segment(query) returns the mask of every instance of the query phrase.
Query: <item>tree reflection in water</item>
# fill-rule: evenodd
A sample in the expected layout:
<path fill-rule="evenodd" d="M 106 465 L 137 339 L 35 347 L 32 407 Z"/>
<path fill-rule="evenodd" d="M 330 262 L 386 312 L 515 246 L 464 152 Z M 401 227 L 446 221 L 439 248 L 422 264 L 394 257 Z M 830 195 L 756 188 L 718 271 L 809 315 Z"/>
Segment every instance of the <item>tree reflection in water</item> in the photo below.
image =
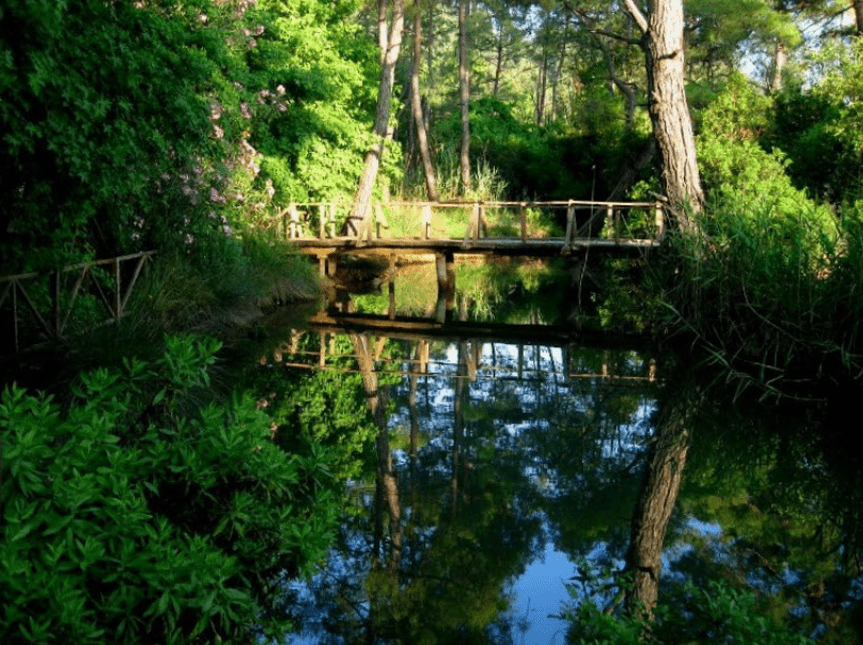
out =
<path fill-rule="evenodd" d="M 836 642 L 854 642 L 859 593 L 860 461 L 835 450 L 839 436 L 816 426 L 827 410 L 735 404 L 700 374 L 676 368 L 673 354 L 654 363 L 647 352 L 619 348 L 462 337 L 449 339 L 373 336 L 355 330 L 334 344 L 351 349 L 333 364 L 349 372 L 342 386 L 366 402 L 365 414 L 377 429 L 375 462 L 349 484 L 353 502 L 328 565 L 302 591 L 303 602 L 293 603 L 300 632 L 294 642 L 335 643 L 503 643 L 558 642 L 565 632 L 573 643 L 596 632 L 596 616 L 617 617 L 617 627 L 638 640 L 648 624 L 655 642 L 696 642 L 747 621 L 766 634 L 780 623 L 800 633 L 829 636 Z M 560 590 L 568 582 L 574 602 L 556 609 L 557 618 L 528 613 L 518 593 L 539 557 L 562 553 L 579 574 L 565 572 L 539 583 Z M 739 615 L 726 615 L 714 606 L 731 598 Z M 309 333 L 306 348 L 325 346 Z M 301 359 L 318 364 L 318 356 Z"/>

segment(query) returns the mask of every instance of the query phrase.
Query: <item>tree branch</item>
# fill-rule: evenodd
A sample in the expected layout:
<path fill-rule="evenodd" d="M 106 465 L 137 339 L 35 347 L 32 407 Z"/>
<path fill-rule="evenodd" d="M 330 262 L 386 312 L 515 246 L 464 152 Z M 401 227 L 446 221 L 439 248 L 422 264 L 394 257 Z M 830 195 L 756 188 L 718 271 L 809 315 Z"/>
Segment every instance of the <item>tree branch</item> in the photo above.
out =
<path fill-rule="evenodd" d="M 629 13 L 643 34 L 648 32 L 648 23 L 646 18 L 642 12 L 635 3 L 634 0 L 623 0 Z"/>
<path fill-rule="evenodd" d="M 607 31 L 602 29 L 594 29 L 590 31 L 591 33 L 608 37 L 617 40 L 624 42 L 631 45 L 640 46 L 642 42 L 640 39 L 631 38 L 612 32 Z"/>

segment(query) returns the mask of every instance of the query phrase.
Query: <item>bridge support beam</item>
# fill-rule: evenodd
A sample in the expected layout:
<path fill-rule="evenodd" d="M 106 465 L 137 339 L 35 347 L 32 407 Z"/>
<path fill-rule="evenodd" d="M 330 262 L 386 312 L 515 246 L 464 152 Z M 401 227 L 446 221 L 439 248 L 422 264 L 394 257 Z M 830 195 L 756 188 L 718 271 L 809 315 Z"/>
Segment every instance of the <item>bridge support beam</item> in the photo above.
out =
<path fill-rule="evenodd" d="M 319 270 L 321 277 L 333 277 L 336 272 L 338 264 L 337 259 L 338 256 L 335 252 L 330 254 L 317 254 L 317 257 L 319 265 Z"/>

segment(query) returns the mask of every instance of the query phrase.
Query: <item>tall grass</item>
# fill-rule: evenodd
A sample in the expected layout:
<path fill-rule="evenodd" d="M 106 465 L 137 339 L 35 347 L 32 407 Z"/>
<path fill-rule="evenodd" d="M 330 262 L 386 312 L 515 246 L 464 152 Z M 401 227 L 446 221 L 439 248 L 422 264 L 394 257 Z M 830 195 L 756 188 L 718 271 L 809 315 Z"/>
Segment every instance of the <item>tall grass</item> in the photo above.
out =
<path fill-rule="evenodd" d="M 471 160 L 470 185 L 463 195 L 460 190 L 461 186 L 459 152 L 455 146 L 448 145 L 441 148 L 435 156 L 435 170 L 438 188 L 441 200 L 453 200 L 457 199 L 491 201 L 503 201 L 507 196 L 508 186 L 498 169 L 493 166 L 483 156 Z M 403 199 L 426 199 L 424 174 L 422 168 L 418 168 L 406 175 L 399 192 Z"/>
<path fill-rule="evenodd" d="M 667 331 L 686 330 L 709 348 L 715 360 L 729 367 L 742 383 L 758 382 L 769 391 L 778 392 L 790 381 L 843 372 L 856 378 L 863 373 L 863 358 L 858 340 L 860 317 L 863 313 L 863 203 L 845 209 L 831 223 L 813 215 L 804 206 L 794 216 L 780 215 L 768 206 L 752 210 L 726 203 L 712 207 L 704 218 L 704 236 L 672 235 L 671 258 L 657 274 L 668 313 Z"/>

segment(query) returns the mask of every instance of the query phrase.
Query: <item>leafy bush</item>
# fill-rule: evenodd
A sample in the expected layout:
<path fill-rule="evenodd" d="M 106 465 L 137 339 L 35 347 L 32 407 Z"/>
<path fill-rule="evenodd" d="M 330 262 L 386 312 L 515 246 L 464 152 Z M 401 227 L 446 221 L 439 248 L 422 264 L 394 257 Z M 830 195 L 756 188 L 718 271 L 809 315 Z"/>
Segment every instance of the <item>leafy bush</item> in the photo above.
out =
<path fill-rule="evenodd" d="M 283 575 L 300 575 L 323 556 L 333 536 L 336 507 L 331 493 L 326 454 L 307 445 L 303 454 L 282 452 L 270 439 L 269 421 L 248 397 L 236 396 L 224 402 L 212 399 L 207 371 L 219 343 L 169 337 L 163 357 L 156 361 L 127 360 L 123 370 L 102 369 L 81 375 L 67 409 L 43 394 L 29 394 L 13 385 L 0 397 L 0 433 L 3 449 L 3 475 L 0 487 L 4 519 L 0 549 L 0 639 L 5 643 L 105 643 L 245 641 L 256 624 L 272 635 L 284 633 L 286 620 L 275 607 L 282 590 L 276 583 Z"/>
<path fill-rule="evenodd" d="M 648 642 L 664 645 L 696 643 L 738 643 L 750 645 L 804 645 L 815 642 L 792 631 L 762 614 L 758 598 L 754 591 L 734 587 L 725 582 L 711 581 L 703 589 L 687 584 L 674 590 L 655 610 L 654 620 L 638 618 L 629 614 L 617 615 L 603 611 L 591 599 L 584 599 L 574 608 L 565 609 L 564 616 L 571 621 L 567 642 L 597 645 L 622 645 Z"/>
<path fill-rule="evenodd" d="M 726 88 L 703 113 L 698 143 L 699 162 L 705 186 L 718 212 L 726 210 L 741 216 L 748 212 L 758 219 L 764 231 L 775 236 L 778 248 L 782 246 L 783 236 L 795 236 L 789 243 L 802 245 L 805 251 L 817 257 L 823 244 L 829 245 L 837 239 L 836 219 L 830 208 L 810 200 L 804 192 L 794 187 L 785 169 L 785 155 L 777 149 L 767 153 L 758 143 L 758 135 L 766 127 L 771 99 L 758 94 L 743 76 L 738 74 L 731 77 Z M 721 221 L 719 229 L 712 233 L 723 233 Z"/>

